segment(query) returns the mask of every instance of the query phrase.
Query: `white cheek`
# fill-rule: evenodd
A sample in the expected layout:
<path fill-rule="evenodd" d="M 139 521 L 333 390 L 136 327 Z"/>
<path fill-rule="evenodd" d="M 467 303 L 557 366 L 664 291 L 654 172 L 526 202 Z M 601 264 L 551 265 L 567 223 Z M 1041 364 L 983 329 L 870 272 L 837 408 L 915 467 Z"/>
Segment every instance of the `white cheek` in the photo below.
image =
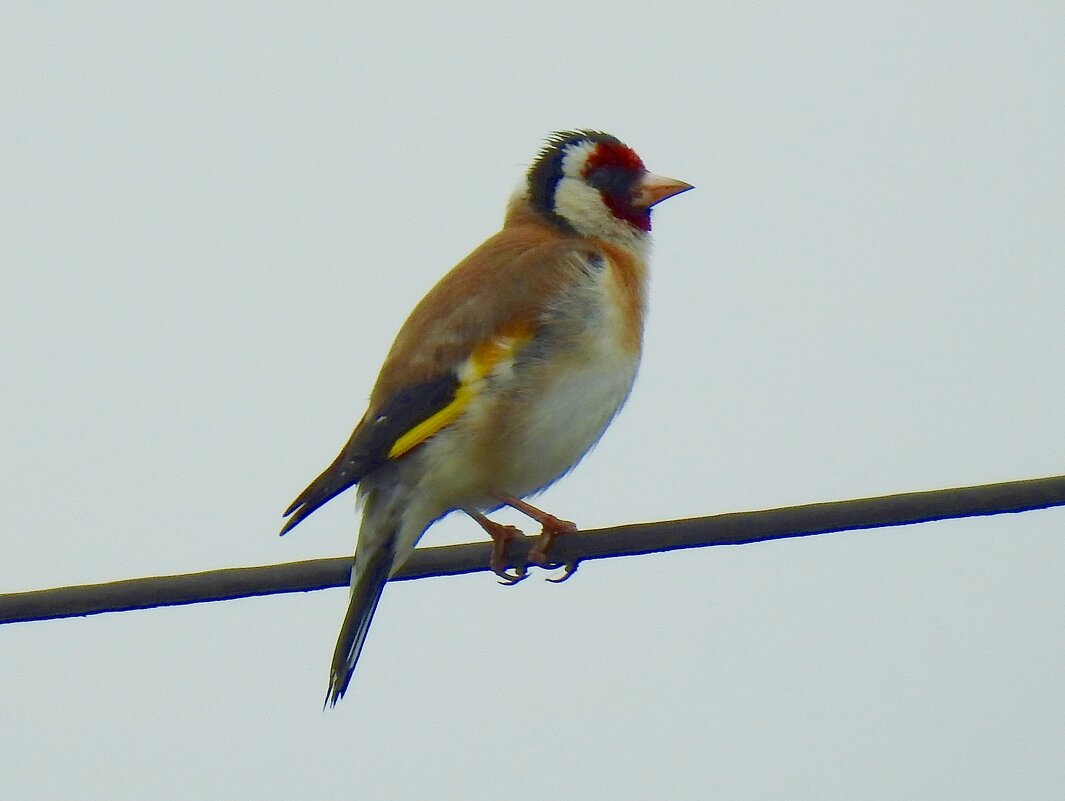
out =
<path fill-rule="evenodd" d="M 555 212 L 571 222 L 578 228 L 601 225 L 601 218 L 613 216 L 604 204 L 599 192 L 583 182 L 572 178 L 562 178 L 557 185 L 555 195 Z"/>
<path fill-rule="evenodd" d="M 574 178 L 564 177 L 558 183 L 555 193 L 555 212 L 566 220 L 581 234 L 604 239 L 631 247 L 637 248 L 644 238 L 642 233 L 629 224 L 617 218 L 604 203 L 600 192 L 582 181 Z"/>

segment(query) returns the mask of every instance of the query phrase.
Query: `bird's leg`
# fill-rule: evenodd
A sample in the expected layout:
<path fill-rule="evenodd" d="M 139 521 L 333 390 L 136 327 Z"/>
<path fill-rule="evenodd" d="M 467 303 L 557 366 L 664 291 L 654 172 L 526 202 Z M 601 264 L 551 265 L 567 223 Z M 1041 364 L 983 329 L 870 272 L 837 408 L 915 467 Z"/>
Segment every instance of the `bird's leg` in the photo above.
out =
<path fill-rule="evenodd" d="M 473 518 L 491 537 L 493 545 L 489 565 L 491 570 L 502 579 L 504 585 L 511 586 L 519 582 L 527 577 L 527 569 L 524 565 L 517 567 L 515 573 L 511 574 L 506 571 L 507 562 L 506 555 L 507 544 L 518 537 L 524 536 L 523 532 L 514 526 L 497 523 L 476 511 L 466 510 L 467 514 Z"/>
<path fill-rule="evenodd" d="M 497 499 L 531 518 L 541 524 L 542 528 L 541 534 L 534 546 L 528 551 L 528 559 L 533 562 L 542 565 L 550 563 L 548 552 L 557 537 L 575 533 L 579 530 L 573 522 L 558 518 L 518 498 L 501 493 L 496 495 Z M 566 562 L 565 567 L 565 573 L 562 578 L 553 580 L 556 584 L 565 580 L 576 571 L 576 562 Z"/>

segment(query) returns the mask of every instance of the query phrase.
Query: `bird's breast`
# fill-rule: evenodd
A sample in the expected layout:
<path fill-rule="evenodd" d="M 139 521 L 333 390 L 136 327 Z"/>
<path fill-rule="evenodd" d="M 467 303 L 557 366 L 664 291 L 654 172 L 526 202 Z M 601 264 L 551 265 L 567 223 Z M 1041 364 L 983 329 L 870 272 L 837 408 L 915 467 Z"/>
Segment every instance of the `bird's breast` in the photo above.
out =
<path fill-rule="evenodd" d="M 492 494 L 500 492 L 522 497 L 541 490 L 569 471 L 595 445 L 630 393 L 638 368 L 642 328 L 643 290 L 642 276 L 623 273 L 609 253 L 582 266 L 582 276 L 546 305 L 534 336 L 511 356 L 498 362 L 479 384 L 461 419 L 427 443 L 425 457 L 434 465 L 427 472 L 450 506 L 493 507 Z"/>
<path fill-rule="evenodd" d="M 638 353 L 619 345 L 618 340 L 607 331 L 601 329 L 590 333 L 586 340 L 543 372 L 533 385 L 535 401 L 520 398 L 513 403 L 515 425 L 509 425 L 500 441 L 506 444 L 495 467 L 507 482 L 506 492 L 521 496 L 539 491 L 569 471 L 598 441 L 629 395 L 637 372 Z"/>

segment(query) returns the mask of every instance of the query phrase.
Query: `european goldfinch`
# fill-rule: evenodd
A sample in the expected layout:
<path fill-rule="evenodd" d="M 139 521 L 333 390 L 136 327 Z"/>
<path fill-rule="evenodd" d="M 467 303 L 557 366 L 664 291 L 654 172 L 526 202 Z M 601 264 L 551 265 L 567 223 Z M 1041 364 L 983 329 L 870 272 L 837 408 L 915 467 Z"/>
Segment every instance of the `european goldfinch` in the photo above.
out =
<path fill-rule="evenodd" d="M 357 483 L 363 513 L 353 565 L 350 600 L 332 663 L 326 702 L 334 706 L 346 691 L 385 584 L 410 555 L 431 523 L 457 509 L 467 513 L 492 536 L 494 544 L 491 568 L 512 582 L 521 577 L 505 573 L 505 545 L 517 530 L 491 521 L 484 514 L 508 505 L 539 521 L 544 531 L 529 558 L 546 563 L 552 537 L 576 528 L 522 501 L 566 474 L 598 440 L 630 394 L 640 357 L 646 293 L 651 206 L 693 187 L 684 182 L 651 174 L 634 151 L 613 136 L 596 130 L 556 132 L 549 138 L 507 206 L 503 227 L 450 271 L 413 310 L 393 344 L 371 394 L 369 408 L 337 458 L 286 510 L 285 534 L 323 504 Z"/>

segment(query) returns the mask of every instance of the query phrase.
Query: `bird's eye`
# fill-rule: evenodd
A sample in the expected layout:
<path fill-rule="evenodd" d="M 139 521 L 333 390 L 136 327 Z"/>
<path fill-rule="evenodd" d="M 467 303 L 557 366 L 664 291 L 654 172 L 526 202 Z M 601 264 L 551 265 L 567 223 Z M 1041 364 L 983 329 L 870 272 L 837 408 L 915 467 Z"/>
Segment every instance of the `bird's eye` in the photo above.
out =
<path fill-rule="evenodd" d="M 605 186 L 606 172 L 604 169 L 595 169 L 586 176 L 586 182 L 594 188 L 602 190 Z"/>
<path fill-rule="evenodd" d="M 590 172 L 585 179 L 588 184 L 594 188 L 609 195 L 617 197 L 628 196 L 631 192 L 635 177 L 631 171 L 613 167 L 598 167 Z"/>

